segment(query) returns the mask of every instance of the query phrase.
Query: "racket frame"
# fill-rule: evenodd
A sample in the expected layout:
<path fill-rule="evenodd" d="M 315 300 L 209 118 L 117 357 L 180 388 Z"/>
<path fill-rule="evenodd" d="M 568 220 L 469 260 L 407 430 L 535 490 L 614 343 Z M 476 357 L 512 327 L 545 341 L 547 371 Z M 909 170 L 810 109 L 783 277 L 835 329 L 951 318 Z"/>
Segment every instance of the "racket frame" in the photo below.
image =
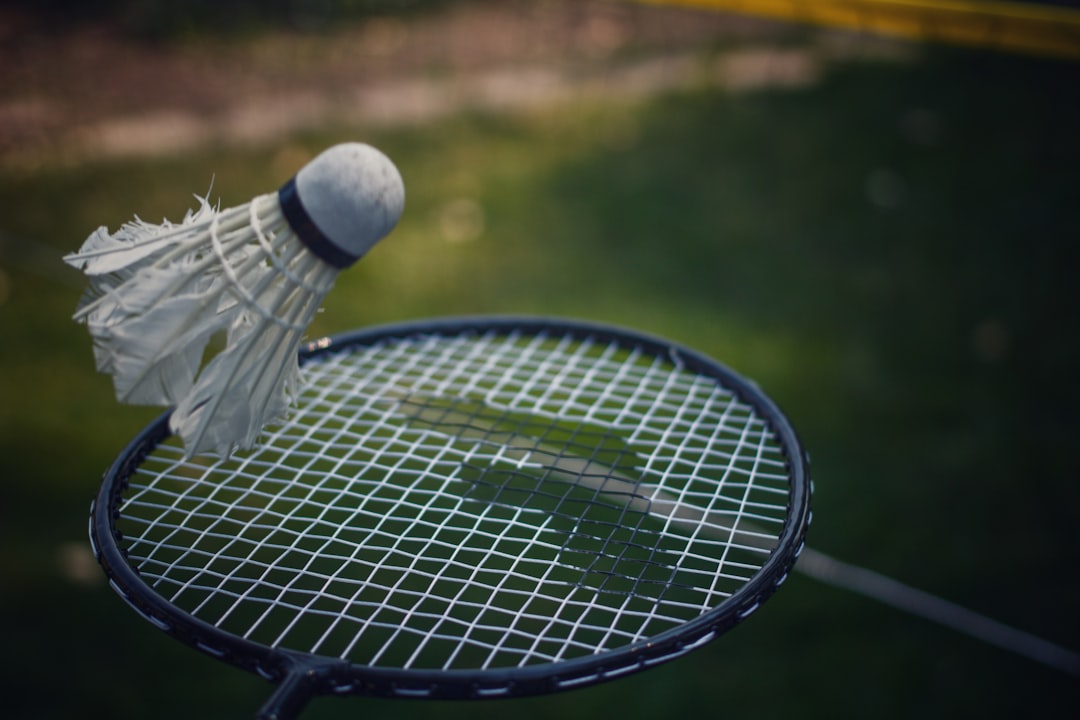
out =
<path fill-rule="evenodd" d="M 92 548 L 114 591 L 145 620 L 182 642 L 210 656 L 259 675 L 278 686 L 258 718 L 282 718 L 295 716 L 311 696 L 357 694 L 386 697 L 438 699 L 484 699 L 529 696 L 582 687 L 620 677 L 675 659 L 712 640 L 747 619 L 784 582 L 803 549 L 811 516 L 809 459 L 789 421 L 774 402 L 752 382 L 705 355 L 654 336 L 613 326 L 558 318 L 506 316 L 467 316 L 378 326 L 330 336 L 307 343 L 300 352 L 300 365 L 322 354 L 390 340 L 433 335 L 494 334 L 549 334 L 615 344 L 670 359 L 677 367 L 715 378 L 764 418 L 785 449 L 790 473 L 789 512 L 774 551 L 756 574 L 722 604 L 681 625 L 625 647 L 563 661 L 511 668 L 436 670 L 373 667 L 282 648 L 273 648 L 232 635 L 178 608 L 156 593 L 128 562 L 116 524 L 119 517 L 117 507 L 129 479 L 149 454 L 169 436 L 169 411 L 157 418 L 130 442 L 107 471 L 91 508 L 89 531 Z"/>

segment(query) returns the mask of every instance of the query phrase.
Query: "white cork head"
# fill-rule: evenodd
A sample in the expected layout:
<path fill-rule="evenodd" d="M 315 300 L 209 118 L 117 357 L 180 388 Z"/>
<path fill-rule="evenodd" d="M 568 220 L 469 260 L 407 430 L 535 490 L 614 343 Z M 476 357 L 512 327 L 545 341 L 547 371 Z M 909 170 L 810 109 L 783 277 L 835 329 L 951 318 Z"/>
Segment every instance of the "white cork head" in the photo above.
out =
<path fill-rule="evenodd" d="M 382 152 L 368 145 L 354 142 L 337 145 L 326 150 L 308 163 L 280 193 L 283 209 L 297 233 L 315 252 L 334 264 L 343 267 L 363 255 L 377 242 L 392 230 L 400 218 L 404 205 L 404 185 L 398 169 Z M 319 233 L 306 233 L 301 226 L 305 224 L 294 220 L 295 215 L 305 216 Z M 295 197 L 286 198 L 291 185 L 295 187 Z M 312 239 L 308 235 L 321 233 L 322 237 Z M 339 260 L 332 260 L 325 255 L 338 256 Z M 324 245 L 323 252 L 314 245 Z"/>

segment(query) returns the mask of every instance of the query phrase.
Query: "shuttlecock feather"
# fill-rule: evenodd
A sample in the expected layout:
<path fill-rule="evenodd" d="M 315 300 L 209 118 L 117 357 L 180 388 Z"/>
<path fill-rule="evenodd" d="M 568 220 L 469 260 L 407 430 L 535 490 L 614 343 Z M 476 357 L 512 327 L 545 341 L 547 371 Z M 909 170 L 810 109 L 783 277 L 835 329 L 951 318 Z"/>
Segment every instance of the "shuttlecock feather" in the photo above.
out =
<path fill-rule="evenodd" d="M 87 274 L 89 286 L 74 316 L 90 329 L 97 369 L 112 376 L 117 398 L 125 403 L 174 406 L 169 427 L 182 438 L 188 455 L 208 451 L 224 454 L 254 445 L 264 425 L 286 413 L 299 383 L 297 352 L 308 325 L 338 274 L 394 228 L 404 206 L 404 190 L 398 170 L 381 152 L 361 143 L 346 143 L 323 152 L 277 192 L 259 196 L 242 206 L 218 211 L 205 199 L 180 222 L 155 225 L 136 219 L 113 233 L 99 227 L 67 261 Z M 224 335 L 224 348 L 204 363 L 210 340 Z"/>

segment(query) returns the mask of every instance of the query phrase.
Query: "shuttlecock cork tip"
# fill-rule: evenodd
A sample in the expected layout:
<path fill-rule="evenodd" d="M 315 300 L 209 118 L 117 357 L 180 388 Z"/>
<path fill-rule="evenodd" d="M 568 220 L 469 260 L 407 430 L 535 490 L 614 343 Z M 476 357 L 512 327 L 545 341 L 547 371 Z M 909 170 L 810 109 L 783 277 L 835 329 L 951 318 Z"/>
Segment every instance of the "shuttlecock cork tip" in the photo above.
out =
<path fill-rule="evenodd" d="M 324 151 L 305 166 L 278 192 L 283 212 L 298 237 L 322 259 L 340 268 L 351 265 L 392 230 L 400 218 L 404 205 L 404 185 L 398 169 L 382 152 L 368 145 L 354 142 L 337 145 Z"/>

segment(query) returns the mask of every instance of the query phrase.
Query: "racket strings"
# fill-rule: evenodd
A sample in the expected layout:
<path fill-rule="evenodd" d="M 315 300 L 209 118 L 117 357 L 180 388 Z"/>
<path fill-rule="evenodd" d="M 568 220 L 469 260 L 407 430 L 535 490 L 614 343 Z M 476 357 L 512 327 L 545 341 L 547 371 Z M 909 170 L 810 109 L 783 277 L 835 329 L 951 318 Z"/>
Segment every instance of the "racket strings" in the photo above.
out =
<path fill-rule="evenodd" d="M 263 643 L 375 666 L 440 669 L 509 667 L 561 661 L 631 644 L 701 616 L 743 586 L 764 565 L 786 522 L 789 478 L 784 450 L 764 420 L 714 379 L 683 370 L 672 358 L 612 343 L 561 335 L 486 334 L 421 336 L 319 355 L 304 366 L 305 384 L 294 416 L 269 431 L 258 449 L 226 461 L 183 457 L 182 448 L 166 443 L 151 454 L 130 481 L 118 521 L 131 562 L 165 599 L 225 631 Z"/>

